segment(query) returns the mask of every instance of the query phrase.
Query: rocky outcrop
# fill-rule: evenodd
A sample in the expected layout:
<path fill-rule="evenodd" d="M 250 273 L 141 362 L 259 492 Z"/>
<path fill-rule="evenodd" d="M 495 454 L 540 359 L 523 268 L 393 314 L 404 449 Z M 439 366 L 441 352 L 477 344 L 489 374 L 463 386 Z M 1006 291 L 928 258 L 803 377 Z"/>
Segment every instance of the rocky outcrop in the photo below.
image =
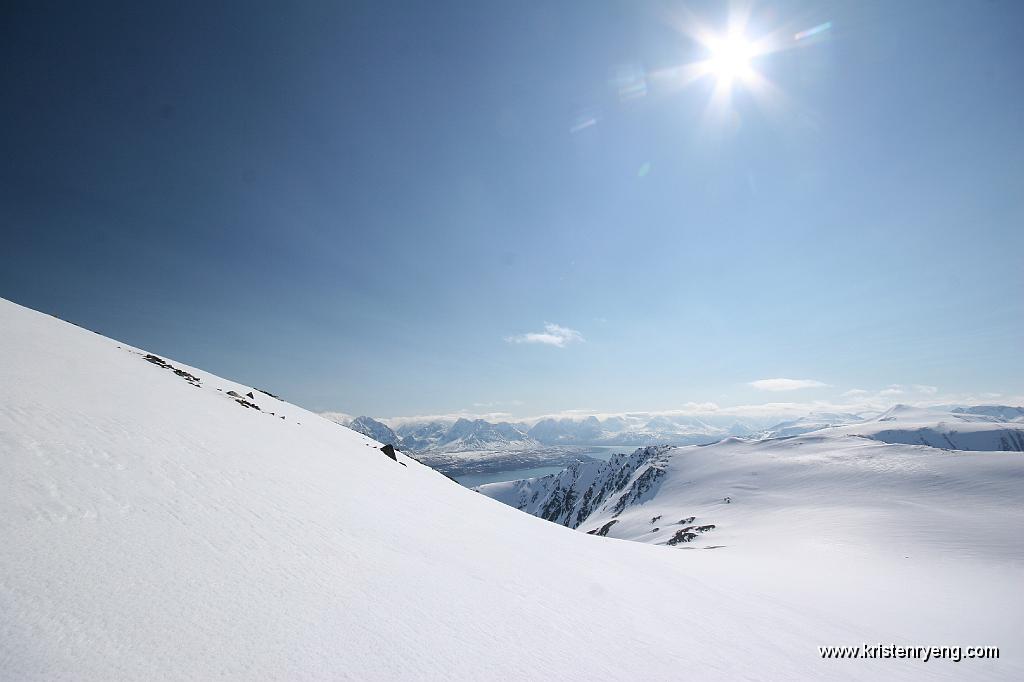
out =
<path fill-rule="evenodd" d="M 571 528 L 577 528 L 599 509 L 612 504 L 617 513 L 652 493 L 664 474 L 662 459 L 669 448 L 653 446 L 639 449 L 629 455 L 619 454 L 606 461 L 590 461 L 573 463 L 558 473 L 539 478 L 481 486 L 479 491 L 526 512 Z"/>
<path fill-rule="evenodd" d="M 603 537 L 607 535 L 612 526 L 618 522 L 617 520 L 611 520 L 603 525 L 601 528 L 592 530 L 587 532 L 587 534 L 595 535 Z"/>
<path fill-rule="evenodd" d="M 677 531 L 665 544 L 670 546 L 674 546 L 678 544 L 690 542 L 695 539 L 700 535 L 715 528 L 713 523 L 708 525 L 694 526 L 688 526 Z"/>
<path fill-rule="evenodd" d="M 162 368 L 170 370 L 176 375 L 184 379 L 193 386 L 200 387 L 200 379 L 187 371 L 174 367 L 173 365 L 159 357 L 152 354 L 146 354 L 142 357 L 150 363 Z"/>

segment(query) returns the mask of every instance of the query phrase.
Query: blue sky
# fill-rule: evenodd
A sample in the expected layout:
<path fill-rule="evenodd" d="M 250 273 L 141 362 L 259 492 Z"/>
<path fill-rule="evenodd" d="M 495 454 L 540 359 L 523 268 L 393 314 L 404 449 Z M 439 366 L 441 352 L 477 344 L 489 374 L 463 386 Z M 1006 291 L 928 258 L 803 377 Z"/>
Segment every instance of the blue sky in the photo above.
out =
<path fill-rule="evenodd" d="M 0 17 L 0 73 L 6 105 L 0 109 L 0 295 L 141 347 L 276 392 L 312 409 L 386 415 L 506 412 L 518 416 L 565 411 L 672 410 L 693 402 L 730 406 L 775 401 L 839 404 L 869 396 L 913 401 L 973 398 L 996 403 L 1024 393 L 1024 276 L 1020 261 L 1024 240 L 1024 52 L 1018 33 L 1024 10 L 1014 2 L 755 3 L 743 31 L 749 39 L 771 38 L 772 51 L 750 59 L 758 81 L 734 80 L 726 106 L 710 105 L 720 79 L 713 73 L 686 82 L 687 67 L 710 56 L 694 31 L 724 32 L 737 9 L 720 3 L 585 3 L 253 3 L 142 8 L 133 3 L 7 6 Z"/>

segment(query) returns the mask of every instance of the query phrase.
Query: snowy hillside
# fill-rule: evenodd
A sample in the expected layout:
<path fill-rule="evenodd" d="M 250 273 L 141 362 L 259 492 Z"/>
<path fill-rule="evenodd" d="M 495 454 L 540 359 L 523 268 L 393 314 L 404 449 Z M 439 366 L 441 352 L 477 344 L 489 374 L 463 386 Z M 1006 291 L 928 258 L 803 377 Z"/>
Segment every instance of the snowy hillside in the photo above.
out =
<path fill-rule="evenodd" d="M 799 521 L 801 541 L 839 540 L 843 532 L 853 534 L 842 541 L 880 549 L 891 541 L 893 531 L 913 542 L 921 542 L 924 553 L 949 550 L 945 545 L 970 546 L 971 542 L 985 540 L 971 554 L 996 559 L 1024 560 L 1024 543 L 1015 538 L 1017 525 L 1024 522 L 1024 456 L 1000 452 L 953 453 L 927 447 L 886 444 L 829 430 L 791 438 L 756 441 L 733 438 L 705 447 L 650 447 L 603 462 L 577 464 L 548 477 L 482 485 L 479 492 L 534 515 L 588 532 L 608 527 L 601 535 L 656 544 L 705 546 L 725 543 L 732 547 L 776 542 L 793 534 L 785 529 Z M 973 529 L 969 537 L 945 542 L 931 536 L 949 532 L 946 526 L 934 522 L 950 515 L 954 500 L 958 522 Z M 781 516 L 787 519 L 766 535 L 765 519 L 778 524 Z M 827 513 L 807 514 L 807 509 L 827 509 Z"/>
<path fill-rule="evenodd" d="M 727 509 L 713 498 L 759 481 L 738 465 L 723 472 L 710 463 L 678 482 L 690 491 L 685 507 L 720 524 L 721 551 L 685 552 L 588 536 L 510 509 L 454 483 L 399 453 L 392 461 L 368 438 L 261 392 L 0 300 L 0 677 L 13 680 L 490 679 L 834 679 L 956 677 L 1019 679 L 1021 640 L 1020 469 L 1008 458 L 951 456 L 948 481 L 907 470 L 906 479 L 926 489 L 916 500 L 944 499 L 945 512 L 931 519 L 926 537 L 917 522 L 937 509 L 904 507 L 899 496 L 872 514 L 884 543 L 850 544 L 850 529 L 839 524 L 823 544 L 813 512 L 832 509 L 838 521 L 859 518 L 827 484 L 844 483 L 844 466 L 819 453 L 823 471 L 804 466 L 819 508 L 794 507 L 795 491 L 748 492 Z M 1005 647 L 998 661 L 822 661 L 816 647 L 878 641 L 911 644 L 993 644 Z M 763 536 L 754 544 L 736 515 L 750 505 Z M 866 499 L 852 474 L 852 503 Z M 894 447 L 861 440 L 881 454 Z M 973 491 L 957 482 L 974 478 Z"/>
<path fill-rule="evenodd" d="M 896 405 L 875 419 L 834 429 L 836 434 L 859 435 L 883 442 L 919 445 L 952 450 L 985 451 L 1011 451 L 1024 452 L 1024 423 L 1017 421 L 1007 421 L 1007 416 L 1016 416 L 1013 411 L 1018 408 L 1001 407 L 997 410 L 980 408 L 962 408 L 947 412 L 931 408 L 917 408 L 904 405 Z"/>
<path fill-rule="evenodd" d="M 932 593 L 945 605 L 929 610 L 936 626 L 953 629 L 957 618 L 968 619 L 995 639 L 1023 644 L 1021 608 L 1024 599 L 1015 585 L 1024 580 L 1024 543 L 1018 534 L 1024 523 L 1024 456 L 1015 452 L 954 452 L 917 445 L 886 444 L 864 436 L 848 434 L 841 427 L 788 438 L 765 440 L 727 439 L 709 446 L 646 448 L 602 462 L 577 464 L 545 477 L 479 486 L 479 492 L 533 515 L 591 534 L 680 549 L 714 550 L 715 555 L 729 555 L 787 585 L 796 576 L 776 566 L 803 557 L 810 573 L 799 571 L 816 588 L 837 580 L 853 592 L 863 588 L 861 610 L 872 609 L 905 623 L 915 618 L 904 609 L 908 601 Z M 1000 607 L 1000 594 L 1009 601 Z"/>
<path fill-rule="evenodd" d="M 774 425 L 758 435 L 763 438 L 787 437 L 807 433 L 834 426 L 863 422 L 865 418 L 859 414 L 845 413 L 814 412 L 796 419 L 784 421 Z"/>

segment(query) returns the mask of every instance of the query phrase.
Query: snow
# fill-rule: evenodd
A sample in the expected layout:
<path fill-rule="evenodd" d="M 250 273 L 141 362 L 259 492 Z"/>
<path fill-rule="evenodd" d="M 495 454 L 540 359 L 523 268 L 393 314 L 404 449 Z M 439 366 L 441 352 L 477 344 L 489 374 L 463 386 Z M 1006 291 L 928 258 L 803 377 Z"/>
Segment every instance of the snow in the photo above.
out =
<path fill-rule="evenodd" d="M 377 450 L 379 443 L 295 406 L 165 357 L 173 367 L 198 377 L 199 386 L 143 358 L 144 352 L 0 299 L 0 671 L 13 680 L 385 679 L 814 679 L 1020 678 L 1021 622 L 1021 468 L 1006 455 L 950 455 L 952 482 L 913 474 L 916 459 L 895 461 L 908 477 L 892 482 L 888 504 L 872 510 L 864 467 L 888 470 L 887 445 L 856 439 L 877 454 L 844 477 L 845 466 L 821 448 L 799 469 L 800 453 L 775 453 L 794 475 L 782 492 L 741 493 L 728 509 L 713 500 L 745 474 L 742 442 L 732 442 L 738 462 L 719 474 L 709 461 L 691 479 L 694 511 L 721 519 L 725 549 L 689 551 L 589 536 L 521 513 L 457 485 L 400 453 L 396 463 Z M 891 641 L 903 644 L 992 644 L 1004 647 L 999 661 L 821 661 L 816 647 Z M 812 505 L 797 506 L 800 473 L 813 486 Z M 868 512 L 878 543 L 857 544 Z M 833 509 L 837 526 L 822 540 L 830 520 L 814 516 Z M 765 534 L 758 543 L 744 543 L 758 528 Z M 850 483 L 853 509 L 846 509 L 845 485 Z M 926 535 L 922 524 L 942 507 Z M 227 391 L 260 408 L 243 407 Z"/>
<path fill-rule="evenodd" d="M 897 405 L 875 419 L 835 428 L 835 434 L 858 435 L 884 442 L 922 445 L 953 450 L 988 451 L 1024 451 L 1024 426 L 1015 421 L 1008 421 L 1002 416 L 984 413 L 994 411 L 981 408 L 970 408 L 948 411 L 932 408 L 920 408 L 903 405 Z M 1006 412 L 1013 408 L 1001 408 Z"/>
<path fill-rule="evenodd" d="M 722 571 L 748 566 L 748 576 L 786 603 L 812 603 L 826 611 L 914 635 L 915 641 L 1001 641 L 1006 659 L 1019 666 L 1024 623 L 1020 585 L 1024 583 L 1024 546 L 1019 531 L 1024 525 L 1024 456 L 1017 452 L 955 452 L 917 445 L 889 444 L 850 433 L 843 426 L 789 438 L 765 440 L 727 439 L 708 447 L 648 448 L 604 462 L 579 464 L 547 477 L 479 486 L 482 493 L 524 511 L 585 531 L 646 544 L 666 545 L 683 530 L 690 536 L 667 551 L 724 556 Z M 899 411 L 916 428 L 936 413 Z M 987 674 L 1009 673 L 1005 667 Z"/>
<path fill-rule="evenodd" d="M 780 422 L 761 433 L 761 437 L 767 437 L 771 438 L 792 436 L 819 430 L 827 427 L 864 421 L 864 417 L 858 414 L 844 413 L 814 412 L 796 419 Z"/>

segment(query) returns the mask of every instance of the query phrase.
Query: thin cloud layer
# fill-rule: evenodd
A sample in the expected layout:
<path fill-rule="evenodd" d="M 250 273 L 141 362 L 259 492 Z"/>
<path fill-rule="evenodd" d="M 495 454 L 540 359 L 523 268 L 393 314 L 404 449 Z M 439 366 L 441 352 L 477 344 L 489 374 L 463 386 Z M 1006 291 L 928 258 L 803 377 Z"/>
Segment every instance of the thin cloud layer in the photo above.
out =
<path fill-rule="evenodd" d="M 550 323 L 545 323 L 543 332 L 530 332 L 505 338 L 506 342 L 518 344 L 542 344 L 562 348 L 574 342 L 583 342 L 584 338 L 581 333 L 573 329 Z"/>
<path fill-rule="evenodd" d="M 843 394 L 844 400 L 818 400 L 802 402 L 775 402 L 722 406 L 712 402 L 686 402 L 673 409 L 651 410 L 609 411 L 593 408 L 581 408 L 529 415 L 500 412 L 474 412 L 468 410 L 445 414 L 416 415 L 378 418 L 393 428 L 405 423 L 428 421 L 453 421 L 459 418 L 482 419 L 493 422 L 504 421 L 523 423 L 531 426 L 540 420 L 549 418 L 581 420 L 592 415 L 602 420 L 612 417 L 632 418 L 675 417 L 717 418 L 731 417 L 765 425 L 818 412 L 861 414 L 866 417 L 878 415 L 898 403 L 919 407 L 951 407 L 959 405 L 1000 404 L 1015 406 L 1024 406 L 1024 395 L 1008 395 L 996 393 L 964 394 L 929 394 L 930 387 L 921 387 L 917 395 L 901 396 L 899 400 L 894 400 L 881 389 L 876 390 L 852 389 Z"/>
<path fill-rule="evenodd" d="M 749 385 L 759 390 L 778 392 L 781 391 L 790 391 L 811 388 L 824 387 L 828 385 L 818 380 L 806 379 L 775 378 L 773 379 L 763 379 L 749 382 Z"/>

